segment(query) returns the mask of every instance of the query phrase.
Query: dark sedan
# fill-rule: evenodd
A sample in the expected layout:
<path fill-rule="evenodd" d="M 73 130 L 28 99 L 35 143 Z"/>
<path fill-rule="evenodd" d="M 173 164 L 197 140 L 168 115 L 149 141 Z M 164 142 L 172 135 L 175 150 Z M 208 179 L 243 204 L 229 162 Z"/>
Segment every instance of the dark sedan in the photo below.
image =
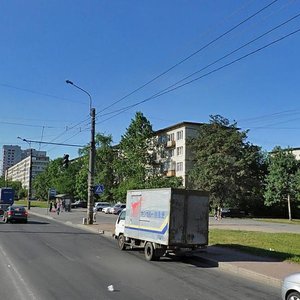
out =
<path fill-rule="evenodd" d="M 244 217 L 246 216 L 245 211 L 235 208 L 224 208 L 223 210 L 222 208 L 221 217 L 224 218 L 228 217 L 235 218 L 233 217 L 240 218 Z"/>
<path fill-rule="evenodd" d="M 25 208 L 21 206 L 9 206 L 5 211 L 3 215 L 3 222 L 7 223 L 10 222 L 20 222 L 27 223 L 28 215 L 28 214 Z"/>
<path fill-rule="evenodd" d="M 71 204 L 71 208 L 87 208 L 87 202 L 85 201 L 78 200 Z"/>

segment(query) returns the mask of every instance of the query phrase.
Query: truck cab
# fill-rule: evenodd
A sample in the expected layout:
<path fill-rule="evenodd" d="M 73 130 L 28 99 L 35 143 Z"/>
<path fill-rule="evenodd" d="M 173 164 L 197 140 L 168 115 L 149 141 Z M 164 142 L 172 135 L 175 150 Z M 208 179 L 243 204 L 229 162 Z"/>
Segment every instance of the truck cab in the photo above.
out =
<path fill-rule="evenodd" d="M 123 209 L 121 213 L 119 215 L 116 221 L 115 228 L 115 237 L 118 238 L 120 234 L 124 234 L 125 221 L 126 213 L 126 209 Z"/>

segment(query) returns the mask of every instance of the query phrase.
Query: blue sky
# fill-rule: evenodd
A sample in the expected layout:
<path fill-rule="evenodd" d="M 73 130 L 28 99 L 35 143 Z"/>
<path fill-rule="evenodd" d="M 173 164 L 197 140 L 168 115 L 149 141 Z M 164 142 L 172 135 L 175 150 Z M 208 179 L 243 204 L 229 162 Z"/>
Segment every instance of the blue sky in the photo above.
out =
<path fill-rule="evenodd" d="M 104 109 L 191 55 L 273 1 L 253 0 L 150 0 L 107 1 L 97 0 L 82 1 L 74 0 L 12 0 L 8 1 L 0 0 L 0 57 L 1 61 L 0 78 L 0 143 L 18 145 L 25 149 L 29 145 L 16 138 L 19 136 L 28 140 L 85 145 L 89 142 L 89 98 L 85 94 L 64 82 L 69 79 L 90 93 L 97 114 L 96 131 L 111 135 L 117 144 L 137 111 L 142 111 L 156 130 L 184 121 L 209 122 L 209 115 L 219 114 L 238 124 L 244 130 L 249 129 L 248 141 L 259 146 L 264 150 L 270 150 L 277 145 L 284 147 L 300 147 L 300 106 L 299 102 L 300 88 L 300 31 L 256 53 L 183 87 L 141 104 L 118 115 L 113 112 L 144 100 L 172 85 L 190 74 L 203 68 L 234 50 L 300 13 L 300 0 L 278 0 L 260 13 L 143 88 L 108 109 Z M 300 16 L 230 56 L 190 78 L 194 79 L 250 53 L 300 28 Z M 74 147 L 32 144 L 33 148 L 47 151 L 52 160 L 68 152 L 71 158 L 76 157 L 78 149 Z"/>

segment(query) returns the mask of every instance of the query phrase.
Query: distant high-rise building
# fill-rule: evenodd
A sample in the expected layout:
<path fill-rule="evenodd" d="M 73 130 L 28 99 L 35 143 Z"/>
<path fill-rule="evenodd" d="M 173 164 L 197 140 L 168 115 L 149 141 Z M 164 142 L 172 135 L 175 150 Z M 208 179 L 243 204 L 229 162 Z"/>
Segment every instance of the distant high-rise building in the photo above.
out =
<path fill-rule="evenodd" d="M 30 156 L 30 149 L 22 150 L 20 146 L 14 145 L 4 145 L 3 148 L 2 169 L 2 176 L 5 176 L 6 170 L 15 165 L 25 158 Z M 46 151 L 38 151 L 34 149 L 32 149 L 32 156 L 35 157 L 46 157 Z"/>
<path fill-rule="evenodd" d="M 14 145 L 4 145 L 3 148 L 2 168 L 2 176 L 5 176 L 5 171 L 10 167 L 22 160 L 22 151 L 20 146 Z"/>

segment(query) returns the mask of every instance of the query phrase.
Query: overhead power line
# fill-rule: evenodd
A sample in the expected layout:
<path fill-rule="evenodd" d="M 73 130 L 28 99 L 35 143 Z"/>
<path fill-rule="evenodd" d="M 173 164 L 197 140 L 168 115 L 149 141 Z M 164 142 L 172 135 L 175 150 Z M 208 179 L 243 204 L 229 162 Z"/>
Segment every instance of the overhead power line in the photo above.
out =
<path fill-rule="evenodd" d="M 228 57 L 242 49 L 246 47 L 272 32 L 285 25 L 299 17 L 300 17 L 300 13 L 298 13 L 298 14 L 294 16 L 280 24 L 274 27 L 257 37 L 239 47 L 220 58 L 207 65 L 199 70 L 196 71 L 192 73 L 161 91 L 158 94 L 167 90 L 190 78 L 195 75 L 207 69 L 212 66 Z"/>
<path fill-rule="evenodd" d="M 99 111 L 96 115 L 110 108 L 116 104 L 127 98 L 145 87 L 156 80 L 169 72 L 175 68 L 188 60 L 214 43 L 233 31 L 237 28 L 239 27 L 265 10 L 277 2 L 279 0 L 275 0 L 270 3 L 259 10 L 257 11 L 253 14 L 240 22 L 239 23 L 212 40 L 199 49 L 194 52 L 178 62 L 163 72 L 156 76 L 152 79 L 139 87 L 128 94 Z"/>
<path fill-rule="evenodd" d="M 36 125 L 28 124 L 20 123 L 8 122 L 0 121 L 0 124 L 14 125 L 21 126 L 33 127 L 44 128 L 42 127 L 50 129 L 57 128 L 62 128 L 60 127 L 46 126 L 40 125 Z"/>
<path fill-rule="evenodd" d="M 1 86 L 13 89 L 19 90 L 30 93 L 43 96 L 52 98 L 65 101 L 79 103 L 83 104 L 83 102 L 71 100 L 66 98 L 60 97 L 53 95 L 32 90 L 19 87 L 17 87 L 12 85 L 1 83 L 0 82 L 0 86 Z"/>
<path fill-rule="evenodd" d="M 22 139 L 22 140 L 30 143 L 45 144 L 56 145 L 65 146 L 76 147 L 80 147 L 81 148 L 86 146 L 80 145 L 69 144 L 61 143 L 56 143 L 46 142 L 31 140 L 26 139 Z"/>
<path fill-rule="evenodd" d="M 126 107 L 119 109 L 116 114 L 100 122 L 101 123 L 111 119 L 116 116 L 128 110 L 141 104 L 149 101 L 176 90 L 192 83 L 210 75 L 230 66 L 235 63 L 240 61 L 265 49 L 299 32 L 300 28 L 296 30 L 263 46 L 244 55 L 230 62 L 212 70 L 212 71 L 206 73 L 194 79 L 175 87 L 167 90 L 163 90 L 163 92 L 157 93 L 141 101 L 135 103 Z"/>

